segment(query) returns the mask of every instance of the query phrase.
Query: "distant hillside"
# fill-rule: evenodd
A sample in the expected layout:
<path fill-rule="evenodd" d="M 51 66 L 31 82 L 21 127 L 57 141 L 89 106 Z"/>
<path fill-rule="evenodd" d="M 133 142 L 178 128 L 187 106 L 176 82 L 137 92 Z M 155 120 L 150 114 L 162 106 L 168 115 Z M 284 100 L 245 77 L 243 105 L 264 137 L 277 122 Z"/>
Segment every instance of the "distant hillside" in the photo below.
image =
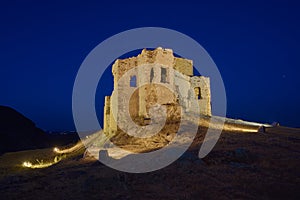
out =
<path fill-rule="evenodd" d="M 77 134 L 48 134 L 36 126 L 34 122 L 15 110 L 9 107 L 4 106 L 0 106 L 0 154 L 6 152 L 11 152 L 23 150 L 33 149 L 65 145 L 69 143 L 77 142 L 79 139 Z"/>
<path fill-rule="evenodd" d="M 1 138 L 0 143 L 0 153 L 11 151 L 15 151 L 29 149 L 38 148 L 46 146 L 47 141 L 47 137 L 46 133 L 42 130 L 36 127 L 34 122 L 24 116 L 20 113 L 13 109 L 9 107 L 4 106 L 0 106 L 0 134 Z"/>

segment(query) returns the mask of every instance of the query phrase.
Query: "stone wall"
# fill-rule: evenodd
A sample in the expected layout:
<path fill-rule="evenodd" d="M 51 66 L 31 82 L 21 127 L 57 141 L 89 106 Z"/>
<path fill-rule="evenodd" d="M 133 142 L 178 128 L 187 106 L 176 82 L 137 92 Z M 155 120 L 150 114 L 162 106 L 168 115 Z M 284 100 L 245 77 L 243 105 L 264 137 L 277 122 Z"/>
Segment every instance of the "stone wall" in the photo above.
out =
<path fill-rule="evenodd" d="M 196 99 L 197 97 L 200 109 L 200 113 L 204 115 L 211 116 L 211 101 L 210 84 L 210 80 L 208 77 L 200 76 L 192 76 L 190 80 L 192 89 L 193 88 L 194 88 Z M 200 89 L 199 91 L 197 90 Z"/>

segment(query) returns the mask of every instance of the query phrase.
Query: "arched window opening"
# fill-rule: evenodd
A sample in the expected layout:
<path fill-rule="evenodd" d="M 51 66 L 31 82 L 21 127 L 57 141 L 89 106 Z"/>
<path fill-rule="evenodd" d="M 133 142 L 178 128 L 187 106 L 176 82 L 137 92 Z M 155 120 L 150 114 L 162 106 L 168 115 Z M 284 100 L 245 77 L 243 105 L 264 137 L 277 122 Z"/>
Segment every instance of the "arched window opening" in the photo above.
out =
<path fill-rule="evenodd" d="M 154 76 L 154 72 L 153 68 L 151 68 L 150 75 L 150 83 L 152 83 Z"/>
<path fill-rule="evenodd" d="M 130 87 L 136 87 L 137 84 L 136 83 L 137 79 L 136 81 L 136 76 L 134 75 L 135 76 L 131 76 L 130 79 Z"/>
<path fill-rule="evenodd" d="M 167 69 L 162 67 L 161 68 L 161 82 L 163 83 L 167 83 Z"/>
<path fill-rule="evenodd" d="M 203 98 L 201 94 L 201 88 L 200 87 L 196 87 L 194 88 L 195 94 L 197 99 L 202 99 Z"/>

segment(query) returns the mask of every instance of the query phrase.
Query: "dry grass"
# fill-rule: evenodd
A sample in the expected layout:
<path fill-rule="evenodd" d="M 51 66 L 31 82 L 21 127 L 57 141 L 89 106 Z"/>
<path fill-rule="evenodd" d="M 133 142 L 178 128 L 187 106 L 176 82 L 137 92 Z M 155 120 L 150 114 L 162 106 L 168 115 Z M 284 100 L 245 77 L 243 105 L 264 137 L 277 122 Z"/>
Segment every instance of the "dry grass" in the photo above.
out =
<path fill-rule="evenodd" d="M 299 169 L 300 165 L 300 130 L 283 127 L 266 128 L 266 133 L 245 133 L 229 131 L 223 131 L 222 135 L 214 149 L 208 156 L 201 160 L 197 158 L 198 148 L 203 138 L 205 131 L 205 127 L 200 127 L 192 148 L 180 159 L 164 169 L 146 174 L 129 174 L 116 171 L 101 164 L 97 161 L 82 159 L 82 154 L 74 155 L 49 168 L 35 170 L 20 168 L 20 164 L 26 159 L 45 158 L 53 159 L 54 154 L 52 149 L 43 149 L 5 154 L 0 157 L 0 199 L 122 199 L 252 199 L 299 199 L 300 183 Z"/>

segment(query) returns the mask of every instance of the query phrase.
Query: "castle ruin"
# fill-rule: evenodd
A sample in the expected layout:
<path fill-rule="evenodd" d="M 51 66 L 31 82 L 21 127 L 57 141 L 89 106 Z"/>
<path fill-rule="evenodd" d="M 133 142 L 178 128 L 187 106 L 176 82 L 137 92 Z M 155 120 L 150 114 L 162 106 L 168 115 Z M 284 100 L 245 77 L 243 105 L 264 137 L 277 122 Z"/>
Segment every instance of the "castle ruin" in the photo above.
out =
<path fill-rule="evenodd" d="M 211 104 L 210 81 L 209 77 L 199 76 L 194 76 L 193 69 L 193 61 L 187 59 L 175 57 L 171 49 L 164 49 L 159 47 L 154 50 L 148 50 L 144 49 L 138 56 L 125 59 L 117 59 L 112 67 L 112 71 L 114 78 L 114 90 L 112 95 L 115 95 L 114 101 L 112 96 L 105 96 L 104 117 L 104 133 L 116 132 L 120 123 L 127 124 L 128 114 L 134 122 L 142 125 L 146 125 L 152 120 L 149 112 L 152 107 L 152 116 L 161 112 L 161 106 L 165 106 L 169 118 L 175 118 L 180 115 L 180 109 L 183 105 L 187 109 L 192 109 L 191 98 L 196 98 L 198 103 L 201 115 L 211 116 Z M 182 89 L 179 93 L 173 92 L 179 90 L 179 85 Z M 179 101 L 181 101 L 179 106 Z"/>

